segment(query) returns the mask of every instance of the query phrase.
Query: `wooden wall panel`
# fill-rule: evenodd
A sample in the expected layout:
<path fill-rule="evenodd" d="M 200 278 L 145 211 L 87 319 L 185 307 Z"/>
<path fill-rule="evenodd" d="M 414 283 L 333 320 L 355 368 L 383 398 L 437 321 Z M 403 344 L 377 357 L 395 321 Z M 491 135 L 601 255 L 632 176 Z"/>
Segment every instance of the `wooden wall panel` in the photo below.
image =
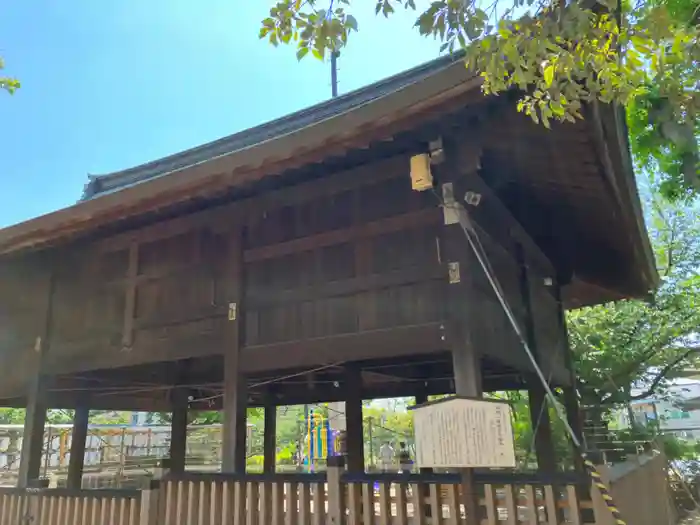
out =
<path fill-rule="evenodd" d="M 407 173 L 397 172 L 395 176 L 327 197 L 262 211 L 252 216 L 246 229 L 246 278 L 245 346 L 269 345 L 307 339 L 338 336 L 368 331 L 433 322 L 440 319 L 439 279 L 445 273 L 440 267 L 436 239 L 440 216 L 437 202 L 411 190 Z"/>
<path fill-rule="evenodd" d="M 439 240 L 443 214 L 433 193 L 411 191 L 408 157 L 357 170 L 353 183 L 341 179 L 334 193 L 330 183 L 321 191 L 313 184 L 289 189 L 192 219 L 191 225 L 181 218 L 68 251 L 59 260 L 56 284 L 56 306 L 49 364 L 57 373 L 195 357 L 222 352 L 222 338 L 232 289 L 243 288 L 239 321 L 244 328 L 243 345 L 252 349 L 312 340 L 327 347 L 326 361 L 333 352 L 333 337 L 417 327 L 444 321 L 448 262 L 441 259 Z M 486 278 L 473 257 L 467 257 L 460 272 L 474 283 L 474 294 L 463 301 L 479 303 L 467 319 L 479 351 L 521 368 L 527 367 L 526 357 Z M 511 224 L 502 221 L 504 211 L 482 185 L 468 185 L 486 195 L 474 215 L 488 259 L 519 322 L 524 326 L 524 309 L 515 254 L 522 232 L 515 235 Z M 0 269 L 0 291 L 13 299 L 0 301 L 0 318 L 13 328 L 0 335 L 0 348 L 33 344 L 36 330 L 26 314 L 39 308 L 30 300 L 25 304 L 12 281 L 29 282 L 32 276 L 2 278 Z M 556 311 L 539 284 L 532 283 L 536 330 L 544 348 L 562 348 L 561 334 L 555 333 Z M 231 269 L 227 267 L 230 234 L 237 228 L 243 233 L 244 282 L 233 282 Z M 524 248 L 538 270 L 547 264 L 529 243 Z"/>
<path fill-rule="evenodd" d="M 24 391 L 24 387 L 34 370 L 35 364 L 37 337 L 44 333 L 46 307 L 49 291 L 50 267 L 42 257 L 28 256 L 2 262 L 0 266 L 0 370 L 5 372 L 0 383 L 0 393 L 5 398 Z"/>
<path fill-rule="evenodd" d="M 124 307 L 124 293 L 123 280 L 126 273 L 128 260 L 121 251 L 111 254 L 98 255 L 83 246 L 63 253 L 57 258 L 50 348 L 46 358 L 47 365 L 52 371 L 72 370 L 75 363 L 90 362 L 90 356 L 110 356 L 119 351 Z"/>
<path fill-rule="evenodd" d="M 226 295 L 226 279 L 224 263 L 227 252 L 225 235 L 204 227 L 182 232 L 138 245 L 133 331 L 133 352 L 141 355 L 133 360 L 144 361 L 169 360 L 206 355 L 220 352 L 220 335 L 224 316 L 227 310 Z"/>
<path fill-rule="evenodd" d="M 128 266 L 128 253 L 121 250 L 111 253 L 99 254 L 87 247 L 81 246 L 61 253 L 56 261 L 55 289 L 51 335 L 51 346 L 47 358 L 48 365 L 52 368 L 65 366 L 69 367 L 72 360 L 78 361 L 86 355 L 118 351 L 121 337 L 125 299 L 124 290 L 124 280 Z"/>
<path fill-rule="evenodd" d="M 225 296 L 225 269 L 226 243 L 222 235 L 201 227 L 139 242 L 136 237 L 130 246 L 99 250 L 96 246 L 76 247 L 58 260 L 52 346 L 47 362 L 58 372 L 94 369 L 184 358 L 218 352 L 220 330 L 227 308 Z"/>

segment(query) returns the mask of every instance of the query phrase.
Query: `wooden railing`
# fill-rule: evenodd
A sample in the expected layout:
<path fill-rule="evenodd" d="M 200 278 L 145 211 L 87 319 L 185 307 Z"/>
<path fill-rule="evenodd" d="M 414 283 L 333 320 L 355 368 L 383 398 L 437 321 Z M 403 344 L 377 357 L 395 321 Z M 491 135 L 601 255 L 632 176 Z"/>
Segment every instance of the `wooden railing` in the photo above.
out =
<path fill-rule="evenodd" d="M 141 492 L 125 490 L 85 490 L 0 488 L 0 525 L 139 525 L 141 517 Z"/>
<path fill-rule="evenodd" d="M 232 475 L 187 473 L 172 477 L 167 477 L 160 483 L 157 525 L 185 525 L 190 523 L 240 525 L 325 525 L 327 514 L 327 480 L 325 474 L 279 474 L 272 476 L 250 474 L 246 475 Z"/>
<path fill-rule="evenodd" d="M 237 475 L 193 473 L 168 475 L 145 490 L 89 490 L 0 488 L 0 525 L 473 525 L 473 520 L 467 520 L 460 476 L 453 474 L 349 474 L 337 466 L 322 474 Z M 546 475 L 490 472 L 475 474 L 475 484 L 481 525 L 581 525 L 585 524 L 612 525 L 610 513 L 601 498 L 582 476 L 568 474 Z M 649 482 L 629 474 L 625 479 L 625 489 L 632 501 L 637 494 L 648 501 L 645 513 L 657 521 L 645 521 L 635 515 L 640 523 L 661 524 L 657 515 L 649 510 L 655 505 L 664 503 L 649 491 L 640 492 Z M 661 475 L 662 463 L 653 462 L 654 473 Z M 622 480 L 612 484 L 614 494 L 621 486 Z M 621 493 L 620 503 L 628 504 Z"/>
<path fill-rule="evenodd" d="M 240 525 L 322 525 L 334 523 L 338 525 L 461 525 L 467 523 L 462 501 L 461 484 L 458 476 L 450 474 L 370 474 L 354 475 L 330 469 L 328 474 L 247 475 L 243 476 L 189 473 L 168 477 L 161 482 L 156 523 L 166 525 L 186 525 L 190 523 Z M 507 474 L 478 474 L 477 480 L 483 525 L 496 525 L 502 522 L 512 525 L 520 523 L 556 525 L 594 523 L 591 500 L 579 496 L 588 490 L 585 480 L 573 475 L 550 476 Z"/>
<path fill-rule="evenodd" d="M 439 523 L 450 525 L 461 525 L 467 522 L 461 482 L 459 476 L 452 474 L 397 475 L 392 474 L 358 475 L 343 474 L 341 478 L 345 494 L 345 506 L 348 525 L 374 524 L 389 525 L 423 525 Z M 556 475 L 550 476 L 504 473 L 476 474 L 476 485 L 482 525 L 496 525 L 502 522 L 512 525 L 519 523 L 556 525 L 566 523 L 578 524 L 593 523 L 591 501 L 587 497 L 581 500 L 581 494 L 587 494 L 587 481 L 576 475 Z"/>

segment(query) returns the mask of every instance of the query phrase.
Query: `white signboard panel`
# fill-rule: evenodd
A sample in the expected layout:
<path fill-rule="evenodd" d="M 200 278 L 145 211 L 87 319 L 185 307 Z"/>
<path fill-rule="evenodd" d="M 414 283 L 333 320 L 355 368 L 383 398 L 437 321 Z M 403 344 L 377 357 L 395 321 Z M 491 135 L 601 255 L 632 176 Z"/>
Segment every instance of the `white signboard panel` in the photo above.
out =
<path fill-rule="evenodd" d="M 510 406 L 506 403 L 456 397 L 414 408 L 414 425 L 416 448 L 416 463 L 419 468 L 512 468 L 516 466 Z"/>

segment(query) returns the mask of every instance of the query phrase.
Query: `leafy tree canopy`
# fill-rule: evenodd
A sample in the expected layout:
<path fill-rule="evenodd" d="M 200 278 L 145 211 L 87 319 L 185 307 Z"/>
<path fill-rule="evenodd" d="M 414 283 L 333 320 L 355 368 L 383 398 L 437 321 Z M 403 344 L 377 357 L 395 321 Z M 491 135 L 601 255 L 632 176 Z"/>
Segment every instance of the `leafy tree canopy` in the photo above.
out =
<path fill-rule="evenodd" d="M 415 10 L 417 17 L 415 26 L 420 35 L 441 39 L 443 52 L 464 48 L 467 66 L 481 73 L 484 93 L 495 94 L 514 88 L 521 92 L 517 108 L 548 127 L 551 120 L 572 121 L 583 118 L 585 104 L 594 101 L 623 104 L 628 110 L 632 150 L 639 165 L 656 168 L 661 174 L 658 187 L 665 196 L 678 199 L 700 189 L 698 138 L 700 106 L 700 69 L 696 66 L 700 58 L 700 0 L 621 0 L 582 0 L 568 3 L 557 0 L 439 0 L 427 2 L 412 0 L 376 0 L 376 14 L 389 18 L 398 9 Z M 299 60 L 308 55 L 321 59 L 330 53 L 340 51 L 360 25 L 352 13 L 352 0 L 280 0 L 271 9 L 268 17 L 263 20 L 259 35 L 277 47 L 280 43 L 295 45 Z"/>
<path fill-rule="evenodd" d="M 9 77 L 2 75 L 2 71 L 5 67 L 4 60 L 0 56 L 0 89 L 3 89 L 12 94 L 20 87 L 20 83 L 17 79 Z"/>
<path fill-rule="evenodd" d="M 568 319 L 570 342 L 575 358 L 580 383 L 579 388 L 584 404 L 593 407 L 608 407 L 624 405 L 635 399 L 639 399 L 663 392 L 669 377 L 680 368 L 695 363 L 700 355 L 700 275 L 700 207 L 698 203 L 690 205 L 673 205 L 660 200 L 651 205 L 650 230 L 661 278 L 660 286 L 647 301 L 637 300 L 626 300 L 569 312 Z"/>

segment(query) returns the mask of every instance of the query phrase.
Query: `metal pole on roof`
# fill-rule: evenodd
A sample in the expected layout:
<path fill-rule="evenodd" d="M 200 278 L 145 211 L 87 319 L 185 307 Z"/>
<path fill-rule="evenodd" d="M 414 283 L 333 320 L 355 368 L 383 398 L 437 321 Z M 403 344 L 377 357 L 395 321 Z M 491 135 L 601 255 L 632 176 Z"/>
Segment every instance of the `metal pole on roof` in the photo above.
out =
<path fill-rule="evenodd" d="M 334 98 L 338 96 L 338 89 L 337 66 L 337 57 L 339 56 L 339 52 L 335 50 L 331 52 L 331 79 L 332 97 Z"/>

